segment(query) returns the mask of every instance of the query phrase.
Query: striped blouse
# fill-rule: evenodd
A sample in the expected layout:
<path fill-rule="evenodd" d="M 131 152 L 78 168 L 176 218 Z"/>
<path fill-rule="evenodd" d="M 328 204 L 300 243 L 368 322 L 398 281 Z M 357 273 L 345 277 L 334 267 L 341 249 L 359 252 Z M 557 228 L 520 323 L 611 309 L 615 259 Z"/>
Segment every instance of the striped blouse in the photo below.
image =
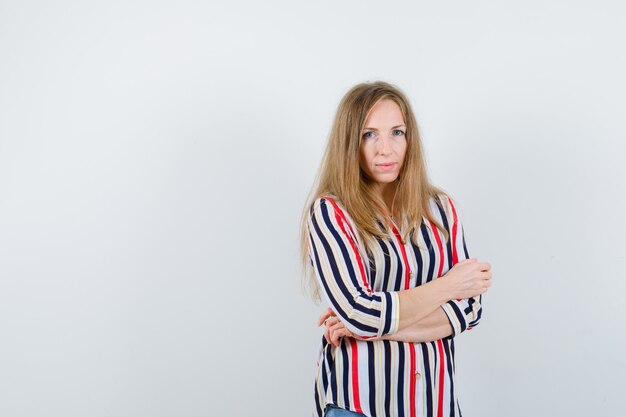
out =
<path fill-rule="evenodd" d="M 447 196 L 441 195 L 439 200 L 433 198 L 430 202 L 433 213 L 448 232 L 450 238 L 446 240 L 434 224 L 424 217 L 415 246 L 411 239 L 403 243 L 397 225 L 391 224 L 394 236 L 387 239 L 377 239 L 377 247 L 368 255 L 350 216 L 335 198 L 328 196 L 317 198 L 311 207 L 308 218 L 309 254 L 319 284 L 326 300 L 344 324 L 354 334 L 368 339 L 397 332 L 399 320 L 399 304 L 397 292 L 424 284 L 443 275 L 458 261 L 469 258 L 462 226 L 453 203 Z M 455 389 L 454 336 L 477 325 L 481 316 L 481 296 L 473 298 L 449 301 L 441 306 L 448 318 L 453 330 L 453 335 L 437 341 L 422 343 L 401 342 L 386 340 L 360 340 L 344 337 L 337 348 L 323 338 L 319 354 L 315 384 L 315 416 L 322 417 L 327 403 L 370 416 L 440 417 L 461 415 Z"/>

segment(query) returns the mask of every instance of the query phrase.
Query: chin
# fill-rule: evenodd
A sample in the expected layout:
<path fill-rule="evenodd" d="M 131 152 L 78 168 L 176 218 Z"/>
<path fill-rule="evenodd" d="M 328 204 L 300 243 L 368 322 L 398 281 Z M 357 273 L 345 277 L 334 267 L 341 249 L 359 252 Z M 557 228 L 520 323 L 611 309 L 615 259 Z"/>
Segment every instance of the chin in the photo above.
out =
<path fill-rule="evenodd" d="M 383 178 L 374 178 L 374 182 L 376 182 L 382 185 L 388 185 L 395 182 L 397 180 L 398 176 L 397 175 L 392 177 L 390 176 L 386 176 Z"/>
<path fill-rule="evenodd" d="M 391 183 L 395 181 L 399 176 L 398 174 L 388 173 L 390 174 L 382 175 L 378 176 L 378 178 L 376 178 L 376 181 L 383 183 Z"/>

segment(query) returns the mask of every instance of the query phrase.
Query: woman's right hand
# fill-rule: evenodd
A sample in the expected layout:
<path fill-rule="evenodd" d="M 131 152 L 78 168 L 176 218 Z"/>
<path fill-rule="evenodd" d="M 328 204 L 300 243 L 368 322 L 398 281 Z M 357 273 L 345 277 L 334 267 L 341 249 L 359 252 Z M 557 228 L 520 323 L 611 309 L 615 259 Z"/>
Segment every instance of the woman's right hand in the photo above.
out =
<path fill-rule="evenodd" d="M 317 323 L 318 327 L 324 325 L 326 328 L 324 334 L 324 336 L 327 342 L 335 346 L 339 346 L 341 337 L 355 337 L 336 316 L 335 312 L 328 307 L 320 316 Z"/>
<path fill-rule="evenodd" d="M 457 263 L 443 276 L 445 284 L 450 295 L 450 299 L 463 299 L 477 296 L 484 293 L 491 285 L 492 274 L 491 271 L 491 265 L 487 262 L 479 262 L 474 258 L 470 258 Z"/>

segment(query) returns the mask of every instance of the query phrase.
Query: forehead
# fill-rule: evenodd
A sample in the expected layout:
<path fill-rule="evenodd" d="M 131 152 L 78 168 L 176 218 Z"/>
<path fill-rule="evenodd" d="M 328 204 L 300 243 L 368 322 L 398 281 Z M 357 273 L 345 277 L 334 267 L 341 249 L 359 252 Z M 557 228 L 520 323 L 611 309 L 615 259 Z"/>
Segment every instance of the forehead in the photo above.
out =
<path fill-rule="evenodd" d="M 404 123 L 404 118 L 401 109 L 397 103 L 390 99 L 382 99 L 373 106 L 368 115 L 365 122 L 366 126 L 379 125 L 386 126 L 384 125 L 394 126 L 399 125 Z"/>

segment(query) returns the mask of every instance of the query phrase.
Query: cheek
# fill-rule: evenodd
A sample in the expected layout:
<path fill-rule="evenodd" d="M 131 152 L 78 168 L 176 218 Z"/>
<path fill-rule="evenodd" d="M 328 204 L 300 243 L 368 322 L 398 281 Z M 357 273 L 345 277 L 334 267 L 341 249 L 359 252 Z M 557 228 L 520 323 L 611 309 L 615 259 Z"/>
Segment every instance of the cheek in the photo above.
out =
<path fill-rule="evenodd" d="M 398 149 L 398 153 L 401 158 L 400 158 L 402 161 L 403 163 L 406 158 L 406 157 L 408 149 L 406 142 Z"/>
<path fill-rule="evenodd" d="M 403 159 L 406 155 L 407 150 L 407 145 L 406 141 L 402 141 L 404 142 L 398 143 L 398 147 L 396 149 L 397 154 L 401 156 Z"/>
<path fill-rule="evenodd" d="M 367 167 L 365 166 L 369 166 L 369 163 L 370 159 L 369 154 L 367 150 L 363 145 L 360 149 L 359 158 L 359 160 L 362 166 Z"/>

